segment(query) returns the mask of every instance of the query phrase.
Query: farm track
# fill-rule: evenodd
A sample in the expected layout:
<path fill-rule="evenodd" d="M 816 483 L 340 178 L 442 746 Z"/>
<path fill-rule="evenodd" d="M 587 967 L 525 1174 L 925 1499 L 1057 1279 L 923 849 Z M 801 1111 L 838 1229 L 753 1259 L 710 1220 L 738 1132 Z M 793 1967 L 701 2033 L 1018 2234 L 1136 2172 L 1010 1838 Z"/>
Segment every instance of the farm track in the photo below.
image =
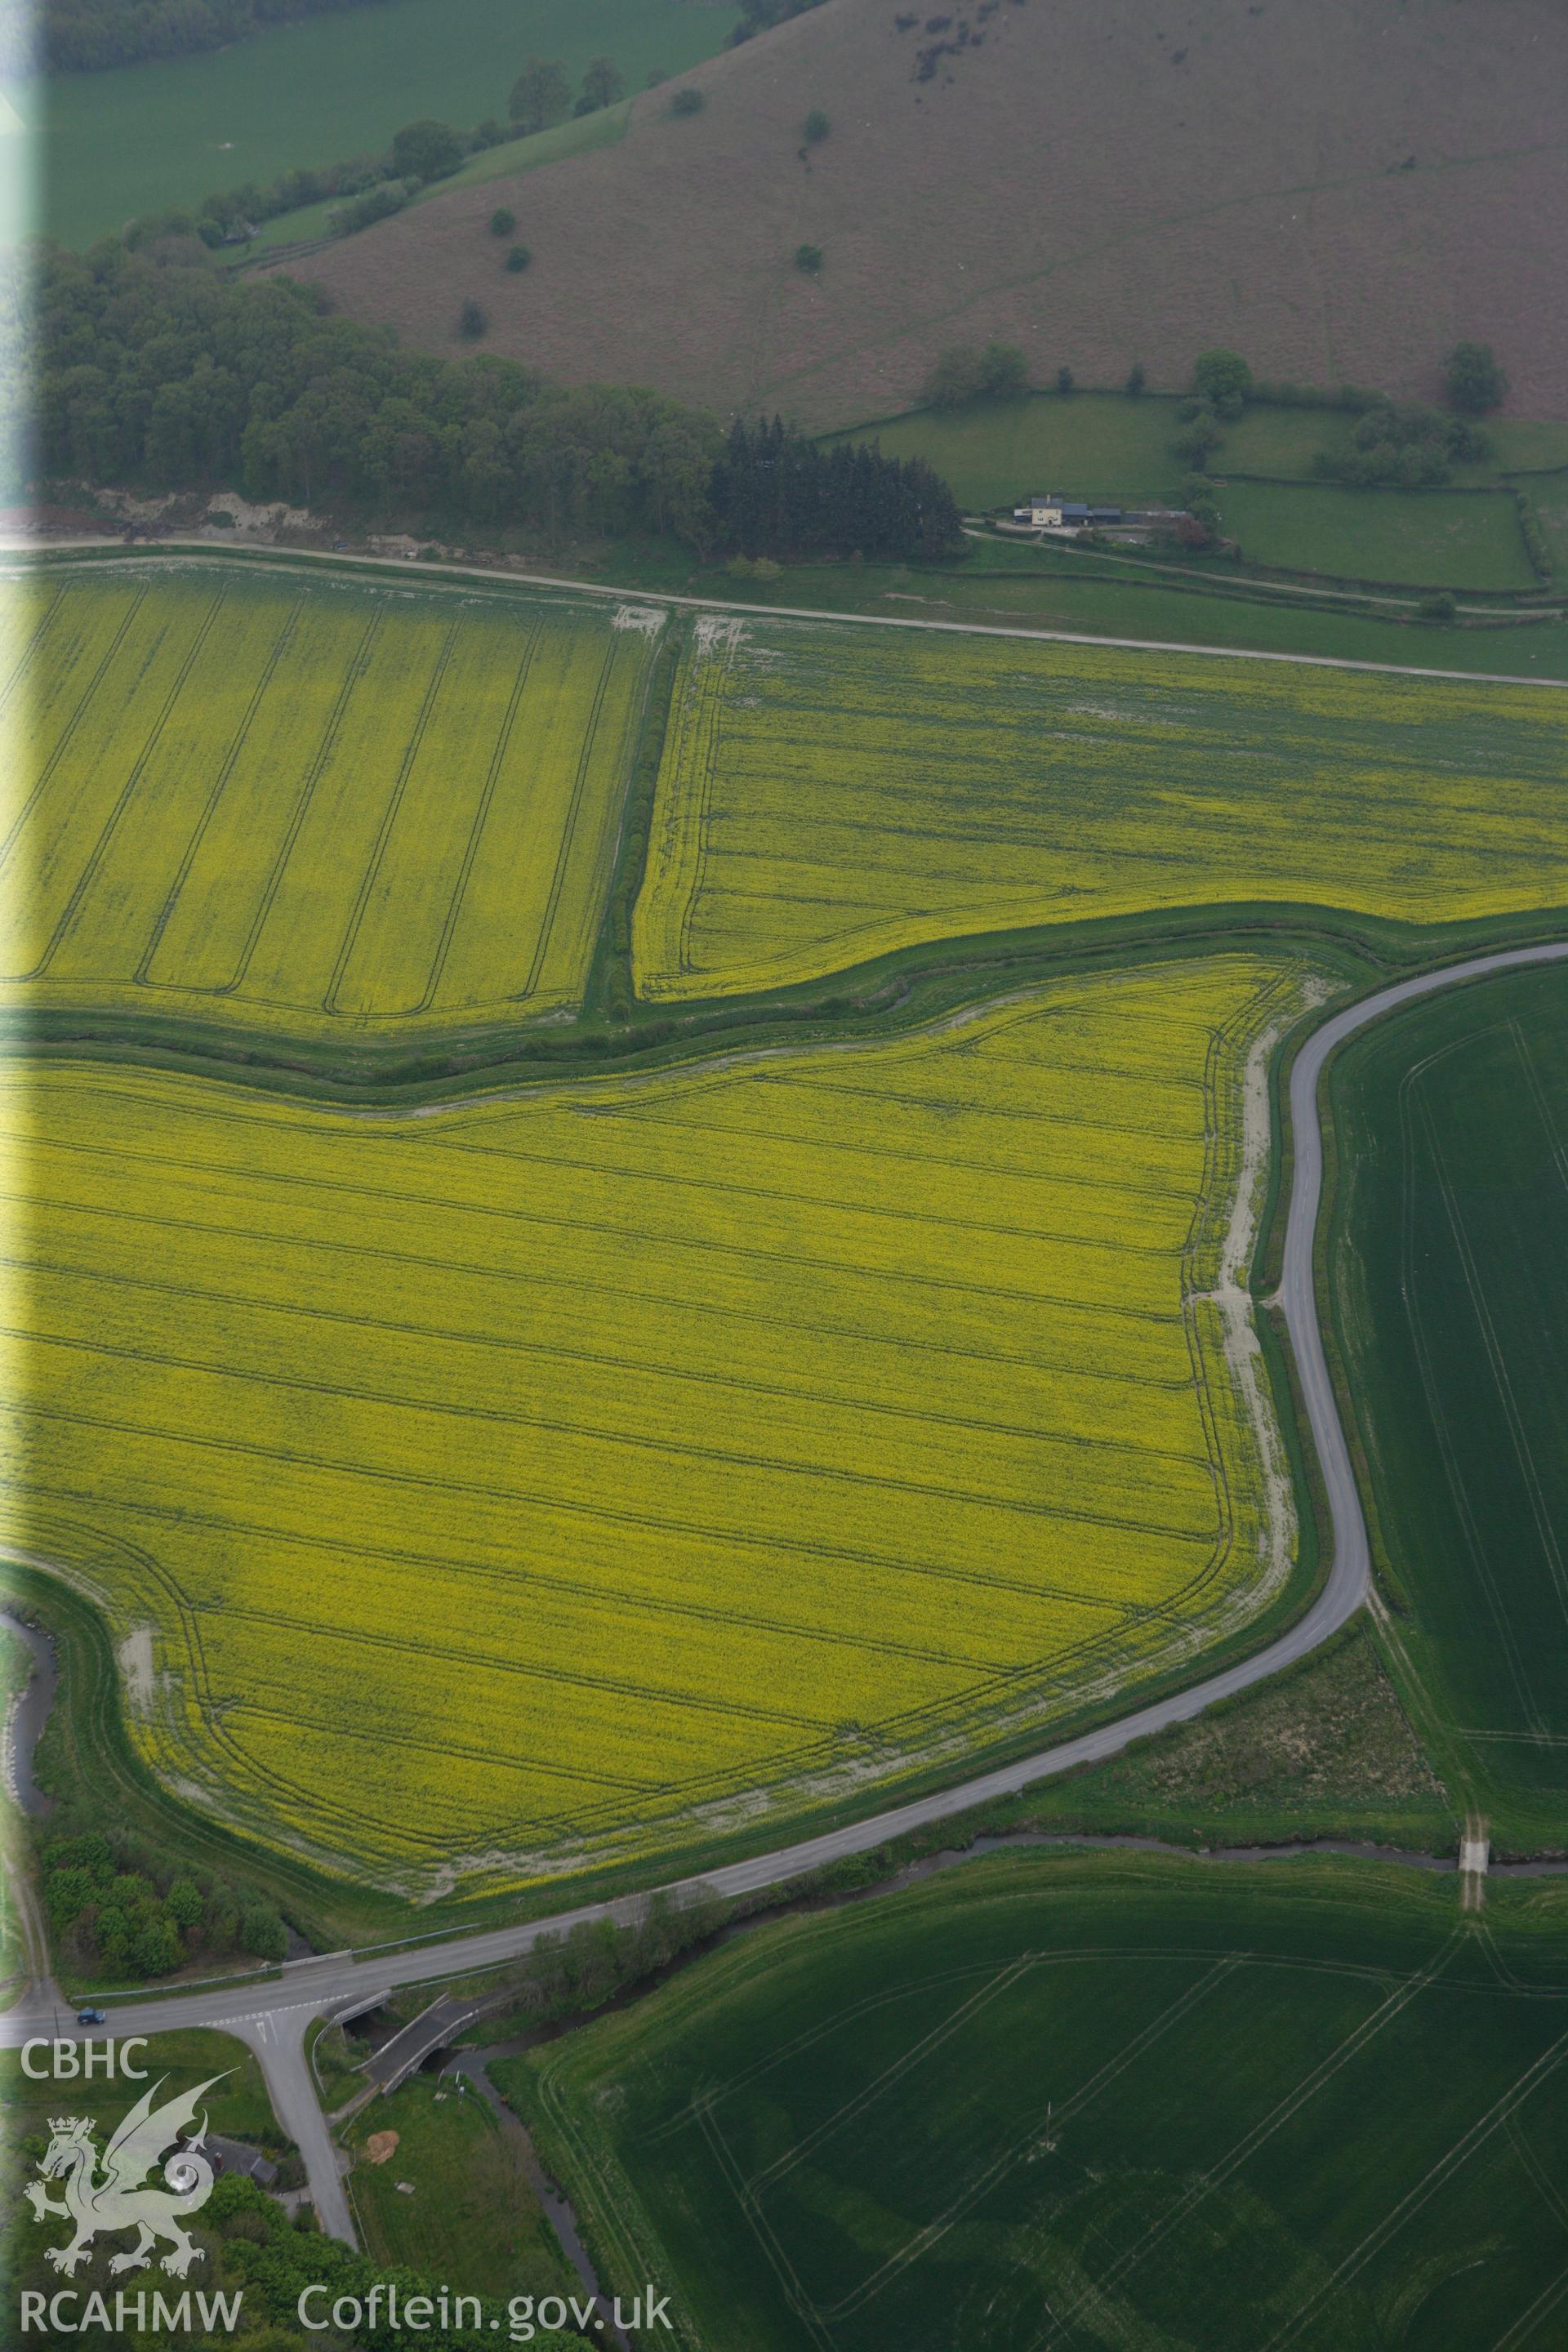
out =
<path fill-rule="evenodd" d="M 1313 1258 L 1323 1173 L 1318 1087 L 1328 1058 L 1342 1041 L 1387 1013 L 1443 988 L 1522 965 L 1568 960 L 1568 940 L 1490 953 L 1391 984 L 1333 1014 L 1312 1034 L 1292 1066 L 1289 1094 L 1293 1173 L 1279 1298 L 1295 1351 L 1303 1400 L 1321 1465 L 1332 1528 L 1331 1565 L 1321 1591 L 1295 1626 L 1251 1657 L 1086 1734 L 906 1804 L 671 1886 L 677 1900 L 699 1886 L 723 1896 L 777 1885 L 1121 1749 L 1226 1699 L 1307 1656 L 1352 1616 L 1369 1593 L 1370 1557 L 1366 1528 L 1319 1326 Z M 321 1956 L 288 1964 L 270 1979 L 201 1988 L 116 2004 L 111 2020 L 115 2032 L 149 2033 L 199 2025 L 234 2033 L 257 2051 L 279 2114 L 304 2150 L 320 2216 L 330 2233 L 352 2240 L 353 2228 L 331 2144 L 313 2094 L 304 2052 L 304 2031 L 314 2017 L 400 1986 L 501 1966 L 527 1952 L 542 1934 L 600 1919 L 624 1924 L 639 1915 L 647 1897 L 633 1895 L 502 1927 L 426 1944 Z M 0 2024 L 0 2043 L 14 2047 L 29 2034 L 58 2031 L 61 1997 L 53 1983 L 37 1980 Z"/>
<path fill-rule="evenodd" d="M 1264 597 L 1280 594 L 1372 605 L 1395 612 L 1412 613 L 1429 591 L 1416 588 L 1404 593 L 1391 593 L 1378 583 L 1341 587 L 1266 574 L 1240 574 L 1237 582 L 1221 583 L 1226 593 L 1235 595 L 1238 589 L 1254 588 Z M 1195 574 L 1188 568 L 1112 549 L 1095 550 L 1098 559 L 1142 572 L 1174 579 L 1187 586 L 1212 584 L 1207 574 Z M 1057 543 L 1057 536 L 1028 525 L 998 523 L 994 530 L 979 528 L 967 519 L 963 525 L 964 537 L 982 545 L 994 542 L 998 534 L 1013 541 L 1041 545 Z M 1563 610 L 1562 600 L 1542 588 L 1533 598 L 1529 591 L 1516 592 L 1518 617 L 1552 618 Z M 1500 609 L 1499 604 L 1465 601 L 1461 595 L 1455 604 L 1458 614 L 1496 619 Z M 1502 607 L 1513 619 L 1516 606 Z"/>
<path fill-rule="evenodd" d="M 369 565 L 409 579 L 468 578 L 700 612 L 725 612 L 760 618 L 797 619 L 878 628 L 1025 640 L 1388 675 L 1568 690 L 1568 681 L 1534 676 L 1459 670 L 1273 650 L 1203 646 L 1187 643 L 962 621 L 942 621 L 816 608 L 758 604 L 654 589 L 606 586 L 554 575 L 448 562 L 410 564 L 400 558 L 363 555 L 342 558 L 324 551 L 294 549 L 258 551 L 216 546 L 208 539 L 174 537 L 128 551 L 120 538 L 84 538 L 53 543 L 0 537 L 0 559 L 24 553 L 47 554 L 90 549 L 113 550 L 127 561 L 145 563 L 149 554 L 165 550 L 262 565 L 269 562 L 322 563 L 343 571 Z"/>

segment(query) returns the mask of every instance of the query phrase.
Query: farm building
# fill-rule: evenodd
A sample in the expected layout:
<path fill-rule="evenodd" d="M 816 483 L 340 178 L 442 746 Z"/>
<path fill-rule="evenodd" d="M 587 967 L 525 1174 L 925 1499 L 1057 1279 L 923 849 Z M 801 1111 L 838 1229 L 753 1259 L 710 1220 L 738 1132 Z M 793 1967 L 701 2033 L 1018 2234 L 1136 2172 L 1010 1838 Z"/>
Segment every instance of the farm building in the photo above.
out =
<path fill-rule="evenodd" d="M 1122 509 L 1115 507 L 1093 507 L 1085 502 L 1063 499 L 1058 493 L 1032 494 L 1026 503 L 1014 509 L 1014 520 L 1028 522 L 1034 528 L 1081 528 L 1120 524 L 1122 520 Z"/>

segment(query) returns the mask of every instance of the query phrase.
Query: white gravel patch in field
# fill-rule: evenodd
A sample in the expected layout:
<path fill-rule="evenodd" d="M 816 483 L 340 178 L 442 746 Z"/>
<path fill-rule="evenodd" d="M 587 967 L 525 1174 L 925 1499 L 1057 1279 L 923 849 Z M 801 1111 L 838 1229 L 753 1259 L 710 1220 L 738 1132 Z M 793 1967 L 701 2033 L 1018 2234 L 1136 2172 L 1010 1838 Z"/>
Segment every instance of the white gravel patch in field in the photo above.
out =
<path fill-rule="evenodd" d="M 150 1624 L 134 1628 L 116 1647 L 116 1660 L 128 1699 L 137 1714 L 148 1715 L 153 1712 L 155 1696 L 153 1657 L 153 1629 Z"/>

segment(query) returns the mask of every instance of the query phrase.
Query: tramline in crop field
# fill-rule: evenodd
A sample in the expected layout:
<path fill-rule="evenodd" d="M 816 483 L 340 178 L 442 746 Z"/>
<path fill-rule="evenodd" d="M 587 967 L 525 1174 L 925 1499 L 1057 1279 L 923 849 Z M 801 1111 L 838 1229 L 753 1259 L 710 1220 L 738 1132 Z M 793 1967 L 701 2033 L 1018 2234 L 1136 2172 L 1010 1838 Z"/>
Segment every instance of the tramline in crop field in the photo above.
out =
<path fill-rule="evenodd" d="M 23 1299 L 5 1531 L 100 1592 L 128 1659 L 132 1734 L 159 1769 L 264 1838 L 361 1862 L 390 1884 L 429 1886 L 443 1865 L 490 1886 L 738 1822 L 754 1790 L 805 1806 L 1078 1705 L 1242 1621 L 1287 1571 L 1294 1528 L 1238 1289 L 1233 1202 L 1256 1181 L 1258 1135 L 1244 1138 L 1244 1073 L 1301 1001 L 1302 971 L 1284 958 L 1226 956 L 1052 983 L 896 1044 L 807 1049 L 636 1080 L 587 1079 L 425 1116 L 343 1117 L 185 1077 L 54 1062 L 6 1077 L 5 1130 L 29 1199 L 13 1231 L 12 1297 Z"/>
<path fill-rule="evenodd" d="M 9 586 L 10 698 L 26 709 L 0 870 L 0 992 L 40 1007 L 64 1003 L 310 1034 L 438 1025 L 545 1011 L 580 997 L 598 927 L 630 756 L 637 740 L 658 615 L 600 603 L 407 591 L 161 562 Z"/>
<path fill-rule="evenodd" d="M 1568 828 L 1563 825 L 1560 714 L 1555 698 L 1533 689 L 1131 650 L 712 617 L 699 622 L 682 667 L 662 759 L 648 870 L 637 909 L 634 945 L 638 992 L 668 1001 L 732 994 L 816 977 L 891 950 L 958 934 L 1176 908 L 1292 902 L 1416 921 L 1444 921 L 1568 904 Z"/>
<path fill-rule="evenodd" d="M 1332 1098 L 1342 1177 L 1336 1205 L 1333 1312 L 1361 1428 L 1380 1542 L 1400 1592 L 1399 1653 L 1420 1719 L 1450 1782 L 1510 1846 L 1559 1847 L 1568 1821 L 1568 1458 L 1563 1442 L 1568 1283 L 1568 971 L 1546 965 L 1444 992 L 1358 1037 L 1333 1070 Z"/>
<path fill-rule="evenodd" d="M 1485 1936 L 1458 1928 L 1451 1878 L 1318 1856 L 1258 1870 L 1143 1854 L 1000 1854 L 845 1911 L 784 1920 L 710 1955 L 644 2000 L 500 2065 L 496 2079 L 532 2126 L 552 2171 L 599 2218 L 609 2262 L 675 2286 L 681 2352 L 1066 2352 L 1066 2347 L 1202 2346 L 1205 2352 L 1478 2352 L 1561 2345 L 1565 2278 L 1560 2183 L 1568 2156 L 1568 2001 L 1559 1888 L 1494 1887 Z"/>

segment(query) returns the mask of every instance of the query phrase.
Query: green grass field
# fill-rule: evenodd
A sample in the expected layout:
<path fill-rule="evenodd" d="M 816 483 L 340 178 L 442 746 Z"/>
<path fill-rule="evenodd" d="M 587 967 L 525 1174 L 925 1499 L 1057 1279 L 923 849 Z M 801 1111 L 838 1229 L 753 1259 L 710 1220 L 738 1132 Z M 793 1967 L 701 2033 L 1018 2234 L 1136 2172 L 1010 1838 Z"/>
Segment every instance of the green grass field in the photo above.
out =
<path fill-rule="evenodd" d="M 1408 1658 L 1408 1689 L 1456 1795 L 1491 1813 L 1495 1834 L 1525 1842 L 1568 1843 L 1568 1451 L 1563 1440 L 1568 1386 L 1568 971 L 1551 969 L 1493 979 L 1383 1023 L 1349 1049 L 1334 1070 L 1333 1108 L 1342 1177 L 1332 1261 L 1335 1322 L 1366 1456 L 1384 1549 L 1412 1615 L 1396 1627 Z"/>
<path fill-rule="evenodd" d="M 1500 625 L 1440 624 L 1278 589 L 1258 593 L 1225 569 L 1194 570 L 1186 583 L 1142 572 L 1114 557 L 1009 540 L 971 542 L 965 560 L 939 567 L 822 562 L 787 566 L 777 582 L 734 581 L 719 563 L 694 568 L 685 551 L 647 541 L 584 547 L 572 568 L 586 578 L 768 605 L 966 623 L 977 628 L 1022 628 L 1141 639 L 1158 643 L 1277 652 L 1400 667 L 1432 667 L 1485 676 L 1568 677 L 1568 631 L 1557 614 Z"/>
<path fill-rule="evenodd" d="M 661 614 L 610 603 L 353 583 L 322 572 L 289 577 L 225 562 L 83 569 L 8 586 L 6 692 L 27 712 L 0 861 L 0 1000 L 186 1017 L 286 1034 L 447 1027 L 571 1005 L 585 985 Z"/>
<path fill-rule="evenodd" d="M 353 2157 L 349 2192 L 366 2252 L 376 2262 L 459 2284 L 462 2292 L 500 2298 L 525 2293 L 539 2297 L 573 2292 L 576 2283 L 521 2166 L 513 2142 L 474 2086 L 420 2073 L 392 2096 L 376 2098 L 350 2125 L 344 2140 Z M 387 2133 L 396 2135 L 395 2147 L 386 2147 Z"/>
<path fill-rule="evenodd" d="M 723 47 L 737 18 L 732 5 L 689 5 L 689 0 L 389 0 L 386 4 L 284 24 L 216 53 L 11 86 L 6 93 L 28 130 L 46 145 L 41 230 L 79 247 L 120 229 L 129 218 L 176 206 L 194 209 L 213 191 L 384 148 L 402 123 L 430 114 L 468 129 L 488 116 L 503 118 L 511 84 L 529 53 L 560 59 L 575 79 L 595 54 L 613 55 L 633 93 L 655 72 L 680 73 Z"/>
<path fill-rule="evenodd" d="M 8 2121 L 14 2164 L 20 2156 L 22 2169 L 30 2168 L 31 2158 L 19 2145 L 28 2135 L 47 2134 L 49 2116 L 67 2110 L 88 2115 L 111 2128 L 144 2090 L 163 2080 L 158 2105 L 218 2076 L 204 2105 L 214 2132 L 278 2153 L 287 2143 L 275 2119 L 256 2058 L 245 2045 L 221 2032 L 194 2030 L 153 2035 L 134 2063 L 147 2069 L 147 2082 L 34 2080 L 23 2073 L 18 2050 L 0 2051 L 0 2092 Z"/>
<path fill-rule="evenodd" d="M 1137 2346 L 1143 2352 L 1368 2352 L 1392 2344 L 1435 2352 L 1554 2342 L 1568 2286 L 1568 2105 L 1560 2093 L 1568 2044 L 1563 1891 L 1493 1890 L 1484 1940 L 1463 1923 L 1456 1878 L 1313 1860 L 1249 1868 L 1149 1858 L 1018 1856 L 984 1860 L 864 1906 L 757 1931 L 626 2012 L 497 2070 L 502 2088 L 528 2112 L 590 2226 L 602 2271 L 673 2283 L 678 2345 L 720 2352 L 989 2352 Z"/>
<path fill-rule="evenodd" d="M 1352 419 L 1336 411 L 1258 405 L 1229 426 L 1211 462 L 1226 527 L 1251 562 L 1341 579 L 1482 591 L 1523 590 L 1536 586 L 1507 492 L 1485 499 L 1449 493 L 1351 490 L 1311 479 L 1313 459 L 1321 452 L 1338 456 L 1348 445 Z M 833 438 L 875 437 L 889 456 L 926 457 L 945 477 L 963 508 L 978 511 L 1010 506 L 1037 488 L 1123 503 L 1177 501 L 1188 467 L 1170 447 L 1181 426 L 1179 400 L 1086 392 L 1068 397 L 1039 394 L 1019 402 L 979 404 L 952 415 L 924 409 Z M 1457 475 L 1470 488 L 1494 484 L 1510 468 L 1559 465 L 1568 452 L 1568 426 L 1529 421 L 1489 421 L 1492 455 Z"/>
<path fill-rule="evenodd" d="M 1520 486 L 1532 504 L 1555 573 L 1559 580 L 1568 578 L 1568 468 L 1521 478 Z"/>
<path fill-rule="evenodd" d="M 1068 397 L 1038 393 L 1018 402 L 982 403 L 954 414 L 919 410 L 824 437 L 831 442 L 875 437 L 889 456 L 924 457 L 944 475 L 962 506 L 980 511 L 1012 503 L 1038 488 L 1127 502 L 1139 493 L 1175 496 L 1189 467 L 1169 446 L 1182 428 L 1181 401 L 1174 396 L 1084 392 Z M 1227 427 L 1212 466 L 1219 475 L 1310 481 L 1313 458 L 1321 451 L 1338 455 L 1348 445 L 1352 418 L 1332 409 L 1290 408 L 1259 404 Z M 1458 473 L 1466 483 L 1488 483 L 1511 469 L 1552 467 L 1568 462 L 1568 425 L 1532 420 L 1489 419 L 1491 457 Z"/>
<path fill-rule="evenodd" d="M 745 587 L 749 600 L 968 623 L 977 627 L 1015 627 L 1146 640 L 1160 644 L 1289 653 L 1331 659 L 1516 677 L 1568 677 L 1568 631 L 1558 615 L 1497 627 L 1419 623 L 1326 604 L 1215 593 L 1200 574 L 1188 588 L 1120 568 L 1110 560 L 1000 541 L 975 548 L 969 564 L 938 572 L 868 567 L 858 578 L 851 566 L 791 567 L 773 588 Z"/>
<path fill-rule="evenodd" d="M 1245 558 L 1255 563 L 1343 579 L 1472 591 L 1522 591 L 1536 587 L 1511 498 L 1505 493 L 1447 490 L 1410 491 L 1223 480 L 1215 492 L 1226 534 L 1238 540 Z"/>
<path fill-rule="evenodd" d="M 425 203 L 462 187 L 522 173 L 615 142 L 626 134 L 631 110 L 630 99 L 588 116 L 573 119 L 529 137 L 478 152 L 456 173 L 422 190 L 412 201 Z M 258 235 L 237 252 L 243 261 L 332 234 L 336 216 L 345 200 L 334 198 L 280 215 L 261 226 Z M 503 268 L 507 246 L 498 242 L 492 257 L 497 269 Z M 302 262 L 300 274 L 310 276 Z"/>
<path fill-rule="evenodd" d="M 945 476 L 962 506 L 983 510 L 1013 503 L 1036 488 L 1127 501 L 1139 494 L 1175 499 L 1189 464 L 1173 453 L 1171 443 L 1182 430 L 1181 400 L 1175 396 L 1083 391 L 1068 397 L 1040 392 L 1017 402 L 981 403 L 953 414 L 922 409 L 828 439 L 875 437 L 889 456 L 924 457 Z M 1229 427 L 1214 464 L 1227 472 L 1309 479 L 1313 457 L 1321 449 L 1338 451 L 1348 439 L 1351 419 L 1333 411 L 1256 406 Z"/>
<path fill-rule="evenodd" d="M 833 438 L 876 438 L 889 457 L 923 457 L 945 477 L 962 507 L 987 510 L 1047 488 L 1084 495 L 1126 496 L 1136 490 L 1174 495 L 1186 469 L 1168 446 L 1180 426 L 1177 401 L 1160 397 L 1134 399 L 1110 394 L 1087 393 L 1065 399 L 1040 394 L 1017 402 L 981 404 L 953 415 L 921 410 Z M 1314 443 L 1303 439 L 1300 471 Z M 1300 428 L 1307 436 L 1315 429 L 1310 416 Z"/>
<path fill-rule="evenodd" d="M 1429 1850 L 1454 1850 L 1459 1814 L 1436 1776 L 1387 1673 L 1369 1621 L 1359 1616 L 1336 1640 L 1294 1670 L 1099 1765 L 1041 1783 L 985 1813 L 985 1826 L 1157 1836 L 1234 1845 L 1334 1835 Z"/>

